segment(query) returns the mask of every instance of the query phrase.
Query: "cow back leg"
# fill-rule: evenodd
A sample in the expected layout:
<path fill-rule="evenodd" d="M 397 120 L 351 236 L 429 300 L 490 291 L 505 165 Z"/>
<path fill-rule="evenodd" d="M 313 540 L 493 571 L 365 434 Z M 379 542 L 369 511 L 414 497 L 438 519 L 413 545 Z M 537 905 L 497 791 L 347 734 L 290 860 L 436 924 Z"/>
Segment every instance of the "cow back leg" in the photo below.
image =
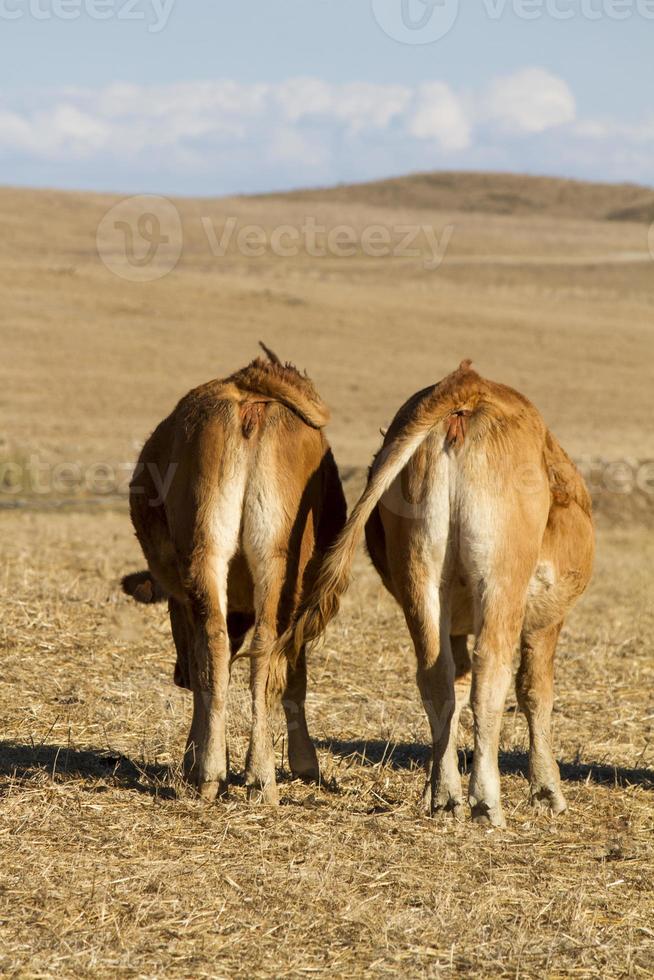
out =
<path fill-rule="evenodd" d="M 194 609 L 194 641 L 190 681 L 193 694 L 193 717 L 186 748 L 184 766 L 186 778 L 195 787 L 202 798 L 209 800 L 226 793 L 228 781 L 228 761 L 225 724 L 230 668 L 230 649 L 226 618 L 218 602 L 204 598 L 199 608 Z"/>
<path fill-rule="evenodd" d="M 275 776 L 275 762 L 266 691 L 270 664 L 270 653 L 278 635 L 278 624 L 279 610 L 286 568 L 285 561 L 282 557 L 273 557 L 269 550 L 259 555 L 252 549 L 249 556 L 254 584 L 254 592 L 256 621 L 251 647 L 250 685 L 252 700 L 252 724 L 245 774 L 248 797 L 251 801 L 274 804 L 279 802 Z M 261 548 L 266 548 L 262 541 Z"/>
<path fill-rule="evenodd" d="M 450 636 L 450 642 L 453 658 L 455 675 L 454 688 L 454 708 L 450 724 L 448 743 L 442 760 L 440 773 L 434 775 L 433 760 L 433 753 L 427 764 L 425 788 L 423 795 L 423 809 L 428 816 L 443 810 L 451 810 L 457 818 L 461 814 L 462 796 L 461 780 L 458 765 L 458 735 L 460 715 L 463 708 L 469 703 L 471 674 L 471 662 L 467 647 L 467 637 L 463 635 Z"/>
<path fill-rule="evenodd" d="M 456 721 L 458 725 L 462 709 L 468 705 L 470 699 L 471 677 L 471 659 L 468 651 L 467 636 L 463 635 L 450 636 L 450 640 L 455 666 L 455 692 L 456 702 L 455 711 Z"/>
<path fill-rule="evenodd" d="M 471 698 L 474 721 L 474 755 L 469 787 L 469 799 L 473 820 L 501 827 L 505 826 L 500 796 L 500 781 L 498 759 L 500 732 L 506 696 L 511 682 L 513 653 L 518 644 L 524 607 L 524 599 L 519 589 L 508 594 L 497 590 L 493 596 L 485 598 L 481 612 L 481 624 L 477 634 L 473 656 Z"/>
<path fill-rule="evenodd" d="M 551 721 L 553 702 L 553 679 L 555 650 L 562 623 L 560 623 L 541 630 L 523 635 L 521 642 L 521 659 L 516 681 L 516 691 L 518 702 L 527 719 L 530 739 L 529 764 L 530 797 L 533 805 L 548 807 L 554 815 L 566 810 L 566 803 L 561 790 L 559 770 L 552 751 L 551 740 Z"/>
<path fill-rule="evenodd" d="M 458 734 L 461 711 L 468 705 L 470 698 L 471 676 L 471 662 L 467 644 L 467 636 L 463 635 L 449 637 L 454 661 L 455 673 L 454 691 L 455 697 L 455 704 L 450 729 L 450 736 L 447 751 L 448 756 L 447 765 L 448 772 L 456 773 L 456 784 L 460 789 L 460 777 L 458 773 Z"/>
<path fill-rule="evenodd" d="M 228 625 L 228 580 L 230 564 L 238 549 L 246 471 L 243 460 L 226 449 L 224 457 L 230 461 L 222 470 L 214 468 L 212 455 L 205 460 L 207 470 L 197 482 L 195 496 L 201 503 L 193 513 L 189 501 L 178 501 L 177 547 L 180 552 L 186 544 L 187 552 L 183 561 L 188 607 L 193 633 L 190 681 L 193 697 L 193 718 L 187 744 L 184 767 L 187 777 L 203 798 L 212 799 L 226 792 L 228 780 L 228 756 L 226 738 L 226 715 L 230 668 L 230 641 Z M 186 516 L 186 527 L 181 517 Z"/>
<path fill-rule="evenodd" d="M 283 705 L 287 725 L 288 741 L 288 757 L 290 769 L 295 777 L 308 781 L 319 781 L 320 773 L 318 760 L 315 748 L 309 734 L 305 712 L 305 704 L 307 684 L 306 655 L 303 648 L 294 666 L 289 665 L 285 692 L 283 698 Z"/>
<path fill-rule="evenodd" d="M 266 690 L 270 659 L 268 652 L 275 638 L 267 630 L 256 628 L 252 646 L 253 657 L 250 670 L 250 685 L 252 700 L 252 725 L 246 762 L 245 779 L 249 802 L 274 804 L 278 803 L 278 795 L 275 772 L 275 761 L 266 695 Z"/>
<path fill-rule="evenodd" d="M 172 633 L 176 650 L 176 661 L 174 671 L 174 684 L 191 691 L 190 673 L 192 652 L 194 636 L 188 613 L 184 605 L 171 596 L 168 601 L 169 614 Z"/>
<path fill-rule="evenodd" d="M 456 755 L 456 735 L 452 724 L 455 711 L 455 669 L 449 634 L 449 625 L 442 610 L 438 586 L 428 583 L 426 576 L 420 585 L 415 584 L 423 577 L 407 576 L 406 583 L 412 583 L 411 588 L 400 591 L 404 613 L 414 645 L 417 661 L 417 683 L 430 726 L 432 742 L 432 755 L 427 767 L 427 775 L 423 797 L 423 804 L 428 814 L 449 810 L 457 812 L 462 800 L 461 782 Z M 449 744 L 453 740 L 454 752 Z"/>

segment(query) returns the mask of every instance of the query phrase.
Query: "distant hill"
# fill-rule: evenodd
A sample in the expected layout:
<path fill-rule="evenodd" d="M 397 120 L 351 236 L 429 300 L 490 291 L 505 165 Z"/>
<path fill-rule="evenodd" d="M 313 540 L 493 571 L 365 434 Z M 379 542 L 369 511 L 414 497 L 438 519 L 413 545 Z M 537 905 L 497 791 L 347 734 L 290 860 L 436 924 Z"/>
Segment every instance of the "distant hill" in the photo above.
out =
<path fill-rule="evenodd" d="M 648 192 L 633 203 L 624 207 L 619 208 L 607 215 L 610 220 L 644 222 L 649 224 L 654 223 L 654 193 Z"/>
<path fill-rule="evenodd" d="M 597 183 L 565 179 L 496 173 L 452 172 L 431 172 L 350 185 L 295 191 L 281 195 L 264 195 L 300 200 L 318 198 L 322 201 L 367 204 L 379 207 L 477 212 L 511 215 L 544 215 L 562 218 L 643 222 L 651 223 L 654 219 L 654 190 L 640 185 Z"/>
<path fill-rule="evenodd" d="M 554 218 L 643 223 L 654 223 L 654 188 L 629 183 L 617 184 L 503 173 L 451 172 L 443 171 L 414 174 L 369 182 L 224 198 L 175 198 L 182 208 L 193 201 L 220 204 L 221 200 L 318 202 L 324 204 L 362 205 L 392 209 L 479 213 L 527 217 L 540 215 Z M 81 191 L 0 187 L 0 216 L 5 227 L 7 222 L 13 222 L 12 234 L 20 235 L 24 232 L 22 208 L 36 208 L 51 219 L 54 213 L 73 219 L 105 207 L 127 195 Z"/>

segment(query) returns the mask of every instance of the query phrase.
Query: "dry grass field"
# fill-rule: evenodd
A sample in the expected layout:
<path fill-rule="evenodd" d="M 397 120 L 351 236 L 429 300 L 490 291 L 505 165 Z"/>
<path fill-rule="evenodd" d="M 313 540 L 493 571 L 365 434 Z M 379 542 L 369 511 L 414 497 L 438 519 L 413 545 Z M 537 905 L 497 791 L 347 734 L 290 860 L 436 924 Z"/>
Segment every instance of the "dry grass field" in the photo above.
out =
<path fill-rule="evenodd" d="M 371 976 L 642 977 L 654 973 L 654 656 L 652 446 L 654 323 L 654 266 L 648 251 L 648 189 L 580 187 L 453 175 L 435 197 L 413 183 L 253 199 L 177 201 L 185 243 L 175 271 L 151 283 L 131 282 L 114 274 L 97 258 L 96 226 L 117 197 L 0 189 L 0 375 L 0 542 L 0 975 L 14 977 L 258 977 Z M 245 664 L 234 666 L 229 729 L 234 782 L 228 803 L 204 805 L 185 792 L 178 769 L 190 714 L 188 696 L 172 685 L 173 648 L 164 608 L 139 608 L 118 592 L 119 576 L 142 565 L 126 511 L 124 484 L 139 443 L 188 387 L 237 368 L 255 355 L 258 338 L 307 369 L 334 411 L 330 434 L 351 501 L 383 427 L 406 396 L 471 357 L 481 374 L 513 384 L 533 399 L 565 446 L 590 471 L 597 506 L 598 554 L 593 584 L 566 624 L 559 648 L 554 735 L 569 811 L 555 820 L 532 812 L 527 803 L 526 724 L 508 699 L 500 765 L 509 827 L 488 832 L 466 820 L 427 820 L 418 809 L 427 736 L 406 626 L 362 554 L 340 617 L 310 661 L 309 723 L 322 760 L 323 786 L 309 787 L 288 778 L 281 718 L 275 720 L 282 805 L 276 809 L 248 806 L 241 781 L 249 710 Z M 395 241 L 404 225 L 451 231 L 443 262 L 425 269 L 425 256 L 308 254 L 247 256 L 233 246 L 215 256 L 206 237 L 207 221 L 218 235 L 225 224 L 300 227 L 308 216 L 326 228 L 384 226 Z M 470 768 L 471 724 L 466 715 L 460 766 Z"/>

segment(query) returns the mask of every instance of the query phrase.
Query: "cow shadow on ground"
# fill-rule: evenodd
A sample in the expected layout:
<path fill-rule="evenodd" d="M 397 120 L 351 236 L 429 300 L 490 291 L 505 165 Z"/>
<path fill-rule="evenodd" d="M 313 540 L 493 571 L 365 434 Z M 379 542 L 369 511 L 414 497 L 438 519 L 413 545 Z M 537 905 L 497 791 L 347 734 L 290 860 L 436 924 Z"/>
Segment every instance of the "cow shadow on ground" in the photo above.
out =
<path fill-rule="evenodd" d="M 41 745 L 25 744 L 12 741 L 0 741 L 0 776 L 27 782 L 45 776 L 54 781 L 84 780 L 86 789 L 98 793 L 117 788 L 167 799 L 177 799 L 178 791 L 172 784 L 176 770 L 169 766 L 136 762 L 123 754 L 92 748 L 81 750 L 54 744 Z M 316 747 L 353 764 L 373 767 L 386 766 L 399 771 L 424 768 L 430 754 L 430 747 L 425 744 L 379 740 L 357 740 L 324 739 L 316 741 Z M 638 786 L 647 790 L 654 790 L 654 769 L 618 766 L 607 763 L 575 761 L 558 760 L 563 781 L 619 787 Z M 503 774 L 528 776 L 528 758 L 526 753 L 518 751 L 504 751 L 499 754 L 500 769 Z M 469 772 L 472 761 L 472 751 L 459 751 L 459 767 L 462 773 Z M 231 785 L 243 785 L 243 774 L 231 772 L 230 779 Z M 286 782 L 293 778 L 290 773 L 279 771 L 278 782 Z"/>
<path fill-rule="evenodd" d="M 22 782 L 37 779 L 44 774 L 54 781 L 72 781 L 79 778 L 91 786 L 86 787 L 99 793 L 112 788 L 121 788 L 167 799 L 176 798 L 176 790 L 170 785 L 171 771 L 169 766 L 137 763 L 124 754 L 93 748 L 79 750 L 65 745 L 49 744 L 37 745 L 8 741 L 0 741 L 0 777 L 10 777 Z"/>
<path fill-rule="evenodd" d="M 189 792 L 182 779 L 179 767 L 138 762 L 121 753 L 91 747 L 82 750 L 63 745 L 22 743 L 11 740 L 0 741 L 0 776 L 26 783 L 44 778 L 56 782 L 83 781 L 86 791 L 101 793 L 116 788 L 166 799 L 177 799 Z M 245 787 L 245 773 L 231 769 L 229 778 L 230 786 Z M 295 777 L 285 769 L 278 769 L 277 774 L 278 784 L 291 782 Z M 328 791 L 334 787 L 326 780 L 321 786 Z"/>
<path fill-rule="evenodd" d="M 432 751 L 426 744 L 401 742 L 396 743 L 383 740 L 353 740 L 323 739 L 316 742 L 317 748 L 327 750 L 337 757 L 350 760 L 354 764 L 366 766 L 387 766 L 395 770 L 408 770 L 425 767 Z M 584 762 L 576 759 L 572 761 L 558 760 L 562 780 L 569 782 L 587 782 L 599 785 L 624 787 L 639 786 L 648 790 L 654 790 L 654 770 L 643 768 L 633 768 L 597 762 Z M 501 751 L 499 755 L 500 772 L 504 774 L 528 776 L 528 755 L 523 751 Z M 469 751 L 459 751 L 459 767 L 462 773 L 469 772 L 472 763 L 473 753 Z"/>

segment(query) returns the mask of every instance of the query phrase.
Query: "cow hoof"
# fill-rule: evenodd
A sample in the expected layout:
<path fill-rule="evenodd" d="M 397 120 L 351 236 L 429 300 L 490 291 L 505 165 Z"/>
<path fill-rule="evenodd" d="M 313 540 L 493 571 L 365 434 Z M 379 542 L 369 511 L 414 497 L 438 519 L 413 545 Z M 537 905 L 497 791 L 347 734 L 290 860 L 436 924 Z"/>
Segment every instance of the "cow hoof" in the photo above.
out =
<path fill-rule="evenodd" d="M 444 819 L 450 816 L 457 821 L 463 819 L 463 810 L 462 801 L 450 798 L 445 805 L 439 803 L 435 803 L 432 808 L 432 816 Z"/>
<path fill-rule="evenodd" d="M 207 780 L 209 781 L 193 782 L 191 783 L 194 787 L 198 796 L 202 799 L 208 802 L 212 802 L 217 798 L 223 798 L 227 795 L 228 787 L 226 780 Z"/>
<path fill-rule="evenodd" d="M 434 795 L 430 788 L 423 793 L 422 800 L 422 810 L 425 816 L 435 818 L 445 818 L 451 814 L 457 820 L 462 818 L 463 813 L 462 800 L 447 793 Z"/>
<path fill-rule="evenodd" d="M 318 759 L 313 746 L 311 746 L 312 752 L 307 751 L 296 755 L 289 752 L 289 768 L 294 779 L 299 779 L 306 783 L 320 783 L 320 769 Z"/>
<path fill-rule="evenodd" d="M 564 812 L 567 808 L 566 800 L 558 787 L 537 786 L 530 789 L 530 802 L 532 807 L 537 810 L 550 813 L 552 816 L 556 816 Z"/>
<path fill-rule="evenodd" d="M 247 796 L 248 802 L 254 805 L 278 805 L 279 801 L 279 797 L 277 787 L 275 783 L 268 783 L 264 786 L 254 785 L 247 785 Z"/>
<path fill-rule="evenodd" d="M 436 797 L 432 802 L 431 807 L 431 816 L 436 817 L 445 818 L 450 815 L 456 819 L 461 819 L 462 815 L 462 800 L 448 795 Z"/>
<path fill-rule="evenodd" d="M 291 773 L 294 779 L 298 779 L 306 783 L 320 783 L 321 779 L 319 766 L 317 765 L 301 769 L 297 769 L 291 766 Z"/>
<path fill-rule="evenodd" d="M 471 801 L 471 814 L 473 822 L 482 826 L 501 828 L 506 828 L 506 822 L 500 805 L 492 807 L 484 802 L 477 802 Z"/>

